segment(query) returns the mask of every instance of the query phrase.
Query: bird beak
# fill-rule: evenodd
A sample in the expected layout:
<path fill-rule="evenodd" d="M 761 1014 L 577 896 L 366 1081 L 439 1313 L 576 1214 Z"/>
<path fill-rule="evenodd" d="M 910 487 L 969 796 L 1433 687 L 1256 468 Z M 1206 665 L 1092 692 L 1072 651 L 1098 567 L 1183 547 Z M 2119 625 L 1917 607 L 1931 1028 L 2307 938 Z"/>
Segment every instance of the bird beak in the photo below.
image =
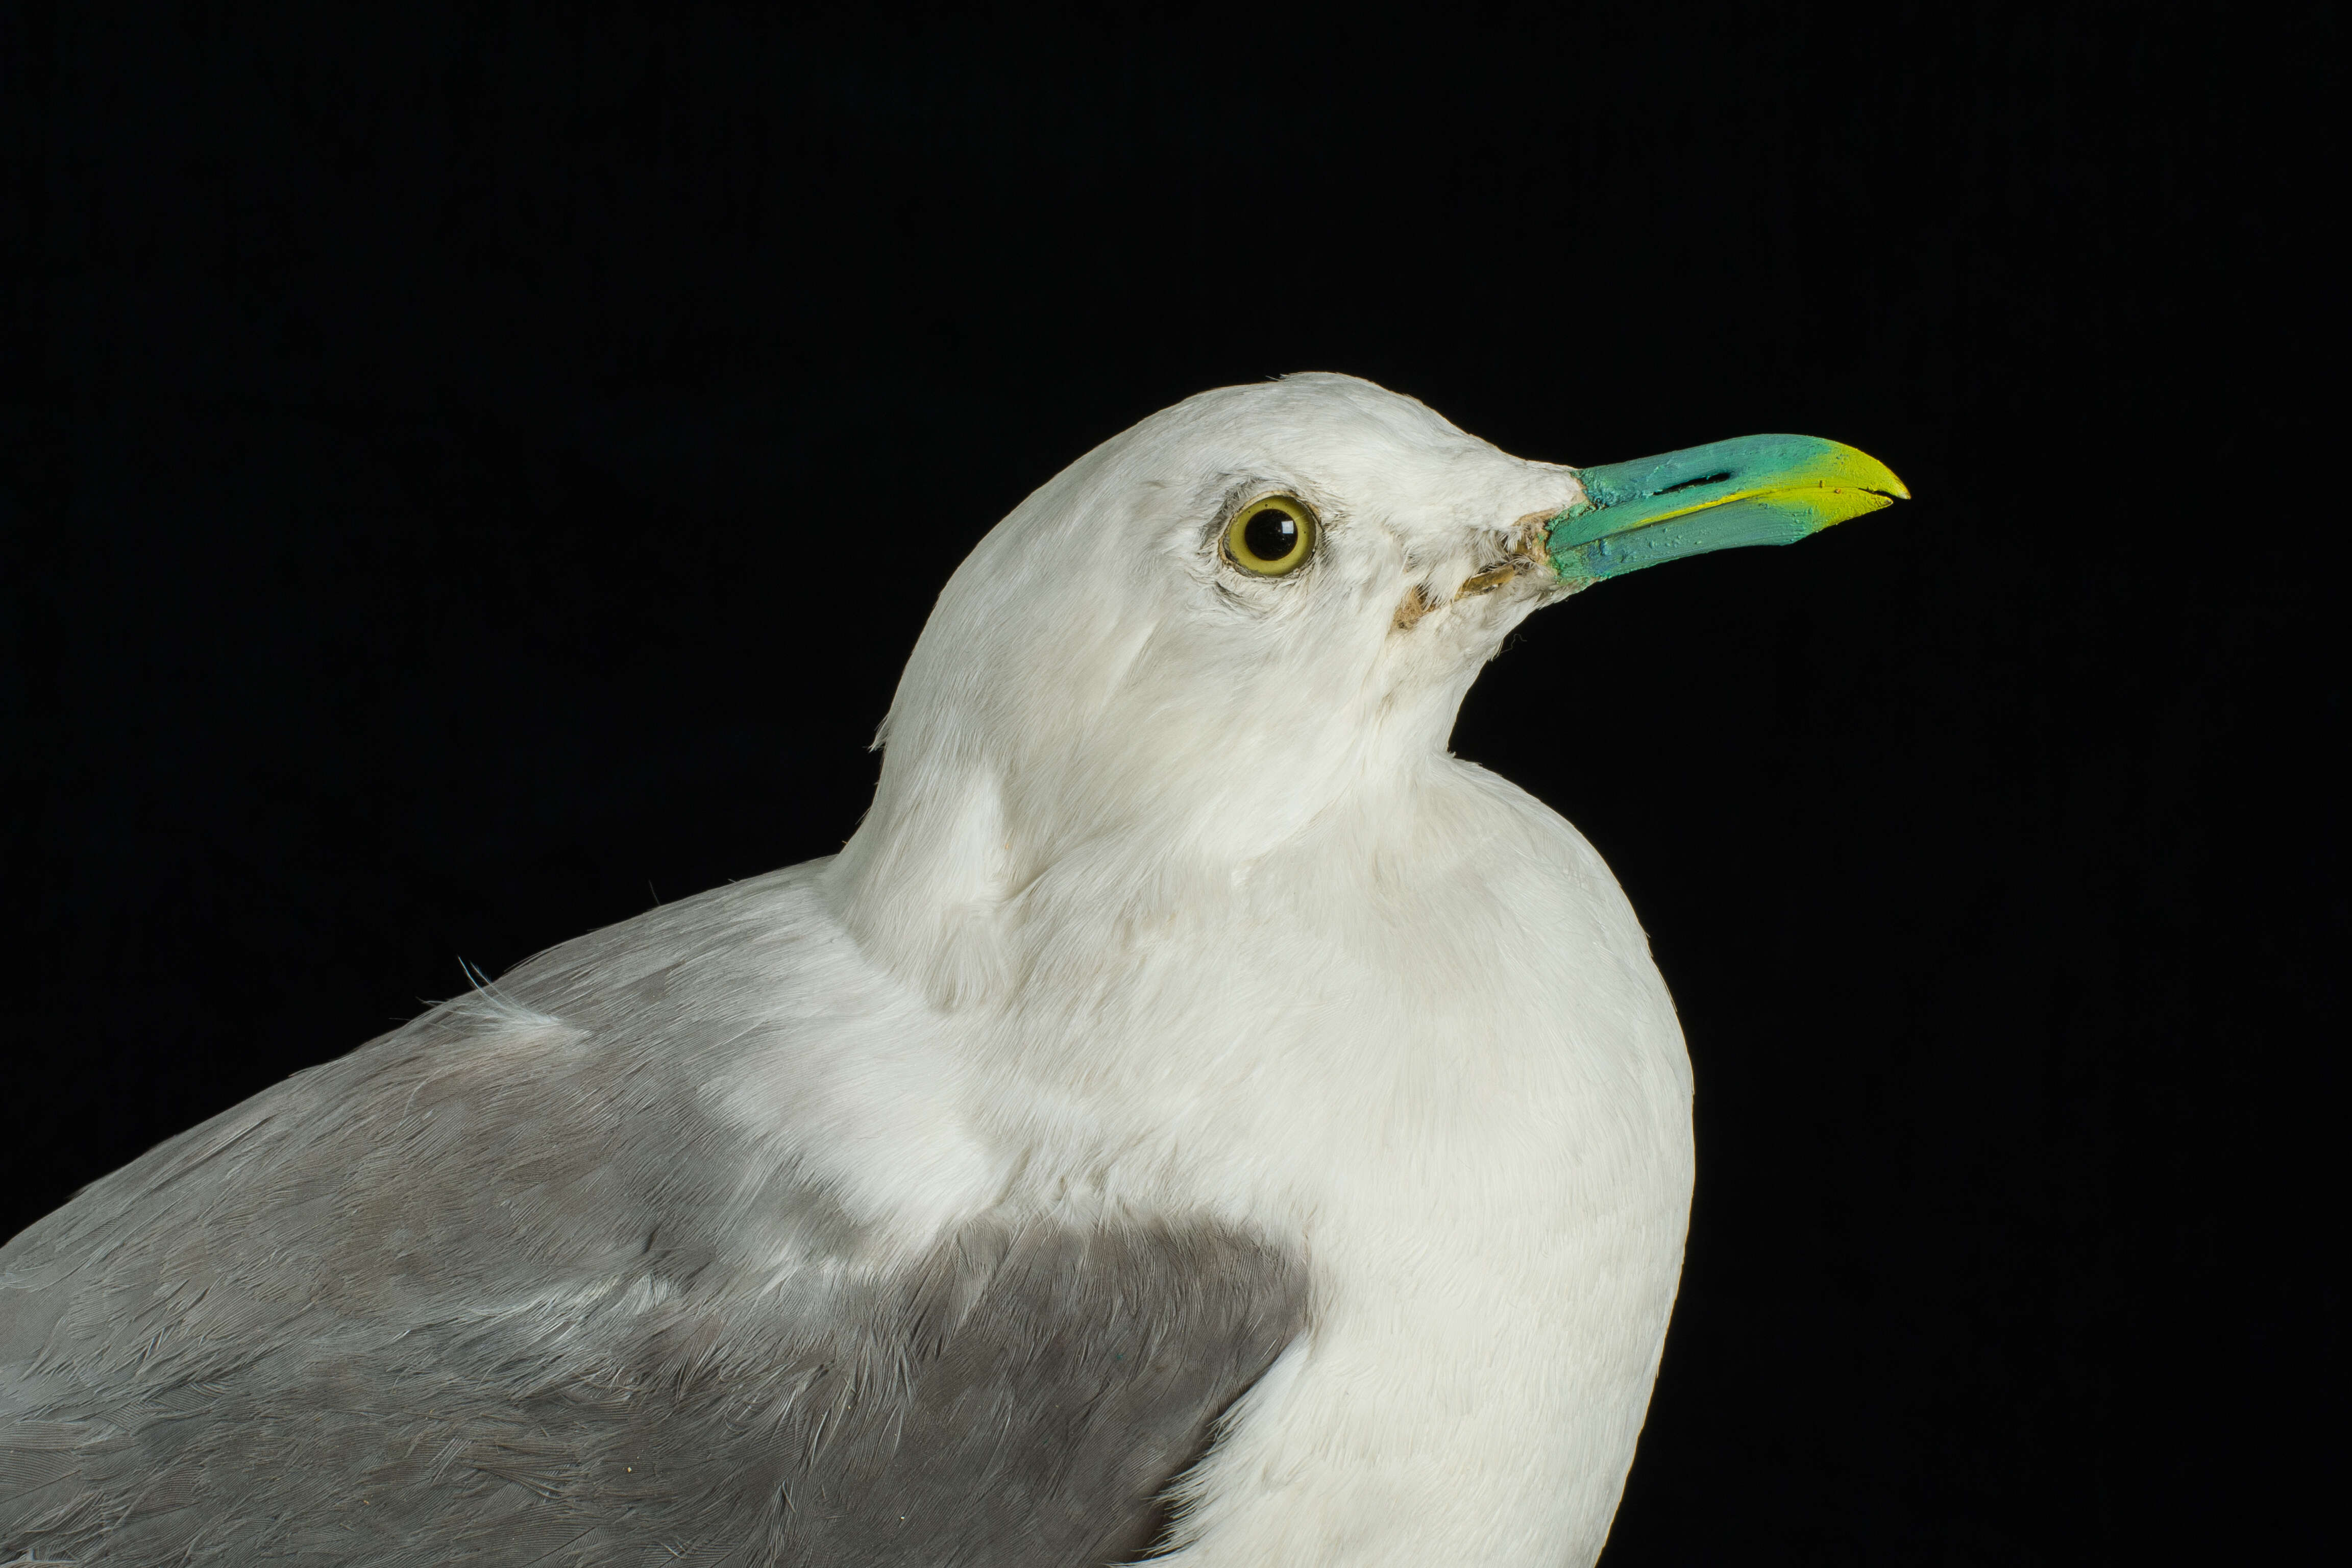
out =
<path fill-rule="evenodd" d="M 1843 521 L 1909 499 L 1909 491 L 1887 467 L 1855 448 L 1817 437 L 1790 435 L 1759 435 L 1719 441 L 1656 457 L 1578 470 L 1588 498 L 1549 519 L 1545 549 L 1562 585 L 1577 586 L 1672 560 L 1727 548 L 1792 542 Z"/>

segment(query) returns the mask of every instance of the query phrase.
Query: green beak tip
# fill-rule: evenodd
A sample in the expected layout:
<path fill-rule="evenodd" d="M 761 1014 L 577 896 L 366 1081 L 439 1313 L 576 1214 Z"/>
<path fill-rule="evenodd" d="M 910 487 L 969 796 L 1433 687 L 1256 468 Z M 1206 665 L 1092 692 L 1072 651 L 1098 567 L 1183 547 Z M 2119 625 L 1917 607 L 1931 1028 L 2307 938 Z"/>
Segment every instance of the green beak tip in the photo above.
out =
<path fill-rule="evenodd" d="M 1562 582 L 1597 581 L 1662 563 L 1720 549 L 1792 542 L 1836 523 L 1890 505 L 1910 493 L 1889 468 L 1855 448 L 1822 438 L 1791 435 L 1759 435 L 1723 440 L 1656 457 L 1578 470 L 1590 500 L 1559 513 L 1549 522 L 1548 552 Z"/>

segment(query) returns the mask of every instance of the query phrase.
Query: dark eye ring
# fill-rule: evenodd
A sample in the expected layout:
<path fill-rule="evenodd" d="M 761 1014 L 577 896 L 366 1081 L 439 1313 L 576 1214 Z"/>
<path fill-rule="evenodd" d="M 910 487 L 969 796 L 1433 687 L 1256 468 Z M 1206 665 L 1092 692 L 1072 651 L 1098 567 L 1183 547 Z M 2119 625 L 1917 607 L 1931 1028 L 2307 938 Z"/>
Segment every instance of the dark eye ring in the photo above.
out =
<path fill-rule="evenodd" d="M 1312 510 L 1297 499 L 1284 494 L 1274 494 L 1255 499 L 1237 510 L 1223 537 L 1223 552 L 1228 560 L 1247 572 L 1263 576 L 1284 576 L 1304 564 L 1312 552 L 1317 523 Z"/>

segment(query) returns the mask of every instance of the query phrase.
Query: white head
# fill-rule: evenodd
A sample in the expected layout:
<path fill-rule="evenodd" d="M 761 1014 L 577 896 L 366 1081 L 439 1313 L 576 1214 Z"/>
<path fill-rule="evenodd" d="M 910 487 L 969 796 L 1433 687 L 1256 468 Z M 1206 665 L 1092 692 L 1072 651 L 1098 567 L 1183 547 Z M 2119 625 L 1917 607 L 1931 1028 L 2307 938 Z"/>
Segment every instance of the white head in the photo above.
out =
<path fill-rule="evenodd" d="M 1458 429 L 1418 402 L 1346 375 L 1309 374 L 1200 394 L 1107 441 L 1032 495 L 979 544 L 946 586 L 908 664 L 881 735 L 885 762 L 874 806 L 838 865 L 853 928 L 889 950 L 928 946 L 982 920 L 1061 858 L 1112 852 L 1149 881 L 1168 859 L 1236 871 L 1351 791 L 1389 791 L 1443 752 L 1457 707 L 1477 670 L 1527 613 L 1563 591 L 1543 560 L 1541 522 L 1583 498 L 1574 469 L 1517 459 Z M 1251 521 L 1262 543 L 1298 545 L 1274 574 L 1252 568 Z"/>
<path fill-rule="evenodd" d="M 1593 509 L 1579 469 L 1517 458 L 1460 430 L 1420 403 L 1351 376 L 1315 374 L 1204 393 L 1148 418 L 1081 458 L 1024 500 L 963 562 L 942 594 L 906 669 L 879 740 L 887 753 L 874 805 L 830 876 L 845 920 L 877 955 L 919 974 L 942 1001 L 988 991 L 1003 981 L 1005 910 L 1043 877 L 1078 874 L 1119 886 L 1108 909 L 1166 879 L 1230 879 L 1318 817 L 1359 801 L 1385 802 L 1439 767 L 1457 709 L 1475 674 L 1525 615 L 1589 583 L 1546 555 L 1552 523 Z M 1286 518 L 1299 547 L 1281 558 Z"/>

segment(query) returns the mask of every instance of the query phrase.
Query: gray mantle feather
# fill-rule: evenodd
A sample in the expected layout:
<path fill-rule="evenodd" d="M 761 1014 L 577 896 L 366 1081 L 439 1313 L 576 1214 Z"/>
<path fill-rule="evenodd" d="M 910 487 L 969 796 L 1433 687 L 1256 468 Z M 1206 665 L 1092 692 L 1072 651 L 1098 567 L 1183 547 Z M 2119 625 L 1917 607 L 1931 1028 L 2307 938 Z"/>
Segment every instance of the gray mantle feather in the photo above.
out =
<path fill-rule="evenodd" d="M 102 1180 L 0 1249 L 0 1563 L 402 1564 L 1093 1564 L 1139 1553 L 1157 1531 L 1156 1495 L 1202 1450 L 1218 1414 L 1259 1377 L 1306 1321 L 1305 1269 L 1266 1240 L 1201 1222 L 1076 1227 L 1008 1215 L 963 1226 L 910 1266 L 862 1264 L 858 1227 L 819 1185 L 788 1170 L 744 1191 L 750 1134 L 709 1113 L 698 1091 L 787 1027 L 825 1027 L 825 1008 L 753 1025 L 741 1000 L 792 969 L 847 972 L 805 866 L 673 905 L 541 955 L 500 984 L 255 1097 Z"/>

